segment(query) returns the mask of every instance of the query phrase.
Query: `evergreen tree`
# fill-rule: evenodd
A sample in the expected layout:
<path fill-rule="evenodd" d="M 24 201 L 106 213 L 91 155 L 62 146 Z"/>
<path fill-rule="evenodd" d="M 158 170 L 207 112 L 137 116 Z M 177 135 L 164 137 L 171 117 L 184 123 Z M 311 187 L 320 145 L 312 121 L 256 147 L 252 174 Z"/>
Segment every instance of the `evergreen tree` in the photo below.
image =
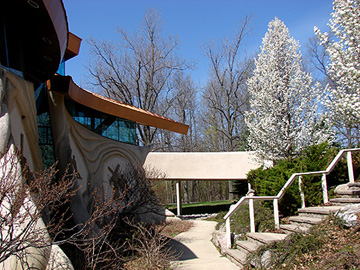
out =
<path fill-rule="evenodd" d="M 359 143 L 360 136 L 359 132 L 360 108 L 360 30 L 360 0 L 334 0 L 333 5 L 335 11 L 331 14 L 332 18 L 328 25 L 335 39 L 330 40 L 330 34 L 326 32 L 322 34 L 319 29 L 315 26 L 315 32 L 321 44 L 325 46 L 327 53 L 329 54 L 330 62 L 327 67 L 327 72 L 333 83 L 326 86 L 326 92 L 330 94 L 324 103 L 328 110 L 328 118 L 337 129 L 338 134 L 343 141 L 343 144 L 348 147 L 354 146 Z"/>
<path fill-rule="evenodd" d="M 299 43 L 291 37 L 289 31 L 283 22 L 276 18 L 269 23 L 268 31 L 263 39 L 260 53 L 255 61 L 255 68 L 252 76 L 247 82 L 249 92 L 251 96 L 250 101 L 251 108 L 247 115 L 246 120 L 249 130 L 249 146 L 257 152 L 258 157 L 273 160 L 277 160 L 285 158 L 291 158 L 300 154 L 305 147 L 326 140 L 329 134 L 318 113 L 318 99 L 321 94 L 321 88 L 319 83 L 314 85 L 312 77 L 302 69 L 302 57 L 299 51 Z"/>

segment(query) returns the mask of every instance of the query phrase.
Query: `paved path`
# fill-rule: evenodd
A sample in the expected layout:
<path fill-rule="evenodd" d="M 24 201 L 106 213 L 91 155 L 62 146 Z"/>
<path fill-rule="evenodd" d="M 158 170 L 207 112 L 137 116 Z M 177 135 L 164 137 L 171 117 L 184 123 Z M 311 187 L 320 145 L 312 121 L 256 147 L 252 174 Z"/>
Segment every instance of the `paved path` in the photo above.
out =
<path fill-rule="evenodd" d="M 193 220 L 193 227 L 188 231 L 178 235 L 170 242 L 178 254 L 182 254 L 175 262 L 176 266 L 175 270 L 191 270 L 208 269 L 215 270 L 219 269 L 224 270 L 234 270 L 239 269 L 236 265 L 232 263 L 226 258 L 220 255 L 216 248 L 211 241 L 212 234 L 215 230 L 216 222 L 212 221 L 198 220 Z"/>

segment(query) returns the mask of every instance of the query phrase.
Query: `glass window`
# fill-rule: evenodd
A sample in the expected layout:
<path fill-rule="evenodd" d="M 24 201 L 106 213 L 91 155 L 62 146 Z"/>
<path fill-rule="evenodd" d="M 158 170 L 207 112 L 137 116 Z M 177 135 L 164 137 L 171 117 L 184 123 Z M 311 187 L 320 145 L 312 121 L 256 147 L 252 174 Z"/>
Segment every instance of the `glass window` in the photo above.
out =
<path fill-rule="evenodd" d="M 136 123 L 132 121 L 126 120 L 94 110 L 77 103 L 67 97 L 65 100 L 65 105 L 68 111 L 73 118 L 78 122 L 90 130 L 100 135 L 108 138 L 126 143 L 137 145 L 136 130 Z"/>
<path fill-rule="evenodd" d="M 51 166 L 55 163 L 55 156 L 54 152 L 52 136 L 51 129 L 49 113 L 47 112 L 37 116 L 38 127 L 39 135 L 39 145 L 42 156 L 43 162 L 45 168 L 49 168 Z"/>
<path fill-rule="evenodd" d="M 65 76 L 65 60 L 63 59 L 60 64 L 56 73 L 58 73 L 60 75 Z"/>

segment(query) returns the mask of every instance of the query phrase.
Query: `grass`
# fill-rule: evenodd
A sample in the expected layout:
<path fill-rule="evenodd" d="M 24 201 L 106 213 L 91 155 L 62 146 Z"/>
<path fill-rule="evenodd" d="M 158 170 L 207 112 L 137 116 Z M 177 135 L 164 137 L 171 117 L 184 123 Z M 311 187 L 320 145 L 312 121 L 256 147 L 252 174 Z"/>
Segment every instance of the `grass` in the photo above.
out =
<path fill-rule="evenodd" d="M 353 269 L 360 269 L 360 227 L 346 228 L 341 219 L 331 215 L 327 220 L 318 225 L 313 226 L 307 234 L 293 234 L 285 240 L 281 241 L 265 246 L 260 247 L 257 251 L 249 254 L 248 261 L 258 267 L 251 267 L 249 263 L 245 269 L 310 269 L 318 270 Z M 264 262 L 265 253 L 268 259 Z"/>
<path fill-rule="evenodd" d="M 225 201 L 218 201 L 200 202 L 196 203 L 184 204 L 182 206 L 182 215 L 198 214 L 213 213 L 217 213 L 226 210 L 228 210 L 232 202 L 232 201 L 227 200 Z M 175 212 L 177 208 L 176 205 L 168 205 L 167 208 L 171 211 Z"/>
<path fill-rule="evenodd" d="M 172 238 L 181 233 L 184 232 L 188 231 L 193 225 L 194 224 L 190 221 L 186 220 L 174 220 L 167 222 L 163 228 L 161 230 L 161 234 L 168 237 Z M 159 225 L 162 226 L 164 225 Z"/>
<path fill-rule="evenodd" d="M 182 207 L 185 208 L 189 207 L 204 206 L 210 206 L 223 205 L 227 205 L 232 203 L 232 201 L 230 200 L 223 200 L 221 201 L 217 201 L 199 202 L 186 204 L 182 204 Z M 169 204 L 171 205 L 167 205 L 166 208 L 171 210 L 172 209 L 176 209 L 177 205 L 175 204 Z"/>

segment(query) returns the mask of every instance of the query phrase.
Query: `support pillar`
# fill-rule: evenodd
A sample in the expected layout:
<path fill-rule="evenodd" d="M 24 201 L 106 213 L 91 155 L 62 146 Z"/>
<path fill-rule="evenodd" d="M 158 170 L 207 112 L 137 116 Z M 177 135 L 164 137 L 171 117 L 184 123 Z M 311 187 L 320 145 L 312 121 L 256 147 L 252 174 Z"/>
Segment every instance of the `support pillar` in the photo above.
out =
<path fill-rule="evenodd" d="M 181 180 L 177 180 L 176 185 L 176 192 L 177 208 L 177 215 L 180 216 L 182 211 L 181 212 L 182 208 L 181 193 Z"/>

